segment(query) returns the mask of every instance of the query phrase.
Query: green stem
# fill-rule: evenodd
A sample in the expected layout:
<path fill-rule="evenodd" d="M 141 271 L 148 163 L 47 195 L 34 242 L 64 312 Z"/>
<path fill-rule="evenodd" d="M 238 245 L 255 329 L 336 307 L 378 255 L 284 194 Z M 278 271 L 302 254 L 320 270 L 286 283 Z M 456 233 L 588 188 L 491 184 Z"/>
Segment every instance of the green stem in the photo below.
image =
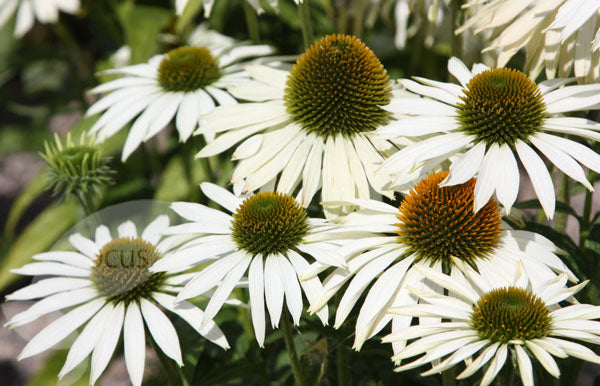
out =
<path fill-rule="evenodd" d="M 95 204 L 94 204 L 92 195 L 88 192 L 88 193 L 81 192 L 77 194 L 76 195 L 76 196 L 86 216 L 87 217 L 91 216 L 95 211 Z"/>
<path fill-rule="evenodd" d="M 456 371 L 454 367 L 442 372 L 442 385 L 445 386 L 456 386 Z"/>
<path fill-rule="evenodd" d="M 363 32 L 363 17 L 367 4 L 366 0 L 356 0 L 356 4 L 354 8 L 355 12 L 353 16 L 353 34 L 358 38 L 362 38 Z"/>
<path fill-rule="evenodd" d="M 343 341 L 339 341 L 336 350 L 336 356 L 337 378 L 337 384 L 340 386 L 347 386 L 351 384 L 348 375 L 348 349 Z"/>
<path fill-rule="evenodd" d="M 570 205 L 570 182 L 569 178 L 565 173 L 561 173 L 559 181 L 559 187 L 557 196 L 557 200 L 564 203 L 568 206 Z M 555 215 L 554 227 L 557 232 L 564 233 L 566 229 L 567 223 L 568 213 L 558 212 Z"/>
<path fill-rule="evenodd" d="M 298 12 L 302 31 L 304 43 L 305 48 L 308 49 L 314 40 L 313 30 L 310 13 L 309 0 L 303 0 L 298 6 Z"/>
<path fill-rule="evenodd" d="M 591 214 L 592 206 L 593 192 L 588 190 L 587 189 L 585 196 L 583 211 L 582 220 L 580 226 L 580 234 L 579 245 L 584 247 L 584 243 L 589 233 L 591 225 Z M 595 177 L 595 173 L 591 170 L 588 174 L 588 179 L 592 184 Z"/>
<path fill-rule="evenodd" d="M 304 386 L 307 384 L 304 382 L 303 373 L 300 364 L 299 358 L 293 341 L 292 330 L 292 326 L 287 313 L 287 309 L 282 311 L 281 326 L 286 347 L 287 348 L 291 366 L 295 381 L 297 386 Z"/>
<path fill-rule="evenodd" d="M 247 1 L 243 1 L 243 4 L 246 21 L 248 31 L 250 38 L 254 43 L 258 43 L 260 40 L 260 35 L 258 23 L 258 18 L 256 12 L 252 6 Z"/>

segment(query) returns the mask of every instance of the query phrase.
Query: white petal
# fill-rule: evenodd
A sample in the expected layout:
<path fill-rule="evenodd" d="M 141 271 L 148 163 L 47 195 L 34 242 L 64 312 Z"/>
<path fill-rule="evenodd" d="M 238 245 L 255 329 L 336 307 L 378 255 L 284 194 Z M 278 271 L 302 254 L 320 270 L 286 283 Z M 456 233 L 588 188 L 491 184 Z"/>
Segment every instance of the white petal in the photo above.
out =
<path fill-rule="evenodd" d="M 573 179 L 581 183 L 590 190 L 594 190 L 588 181 L 583 170 L 575 160 L 569 155 L 553 145 L 546 142 L 543 137 L 539 138 L 535 135 L 534 135 L 529 138 L 532 144 L 539 150 L 559 169 L 564 173 Z"/>
<path fill-rule="evenodd" d="M 129 220 L 124 222 L 118 226 L 118 231 L 119 237 L 123 238 L 126 237 L 133 238 L 137 238 L 137 229 L 135 225 L 132 221 Z"/>
<path fill-rule="evenodd" d="M 292 316 L 293 321 L 295 325 L 299 325 L 302 311 L 302 295 L 296 272 L 285 256 L 277 256 L 277 260 L 278 264 L 286 300 L 287 306 Z"/>
<path fill-rule="evenodd" d="M 61 251 L 52 251 L 50 252 L 46 252 L 35 255 L 31 258 L 34 260 L 41 261 L 52 261 L 61 263 L 81 268 L 88 269 L 95 265 L 93 261 L 89 258 L 77 252 Z"/>
<path fill-rule="evenodd" d="M 10 270 L 12 273 L 31 276 L 44 275 L 66 276 L 89 277 L 90 273 L 89 269 L 85 269 L 59 263 L 51 262 L 42 262 L 40 263 L 31 263 L 17 269 Z"/>
<path fill-rule="evenodd" d="M 255 256 L 250 265 L 248 276 L 250 300 L 250 307 L 253 325 L 256 339 L 260 347 L 264 347 L 265 329 L 264 292 L 263 264 L 263 260 L 262 256 Z"/>
<path fill-rule="evenodd" d="M 310 279 L 299 281 L 310 304 L 316 303 L 324 289 L 319 279 L 315 277 Z M 299 275 L 307 270 L 309 266 L 308 262 L 299 254 L 292 250 L 288 251 L 288 257 L 293 266 L 297 275 Z M 325 326 L 328 322 L 328 306 L 323 306 L 316 313 Z"/>
<path fill-rule="evenodd" d="M 515 143 L 515 147 L 520 158 L 530 178 L 536 194 L 539 199 L 546 216 L 550 219 L 553 217 L 555 208 L 555 196 L 553 183 L 548 171 L 544 163 L 540 158 L 525 142 L 519 140 Z"/>
<path fill-rule="evenodd" d="M 242 200 L 235 196 L 227 190 L 217 185 L 211 183 L 203 182 L 200 186 L 203 193 L 209 198 L 231 212 L 235 213 L 240 204 Z"/>
<path fill-rule="evenodd" d="M 496 353 L 483 377 L 481 382 L 481 386 L 486 386 L 490 384 L 502 368 L 505 363 L 507 355 L 507 345 L 501 345 Z M 507 364 L 511 366 L 513 364 Z"/>
<path fill-rule="evenodd" d="M 205 268 L 181 290 L 177 297 L 178 301 L 191 298 L 203 294 L 218 284 L 221 279 L 246 256 L 244 251 L 237 251 L 227 256 L 220 258 Z"/>
<path fill-rule="evenodd" d="M 213 319 L 225 302 L 231 293 L 233 289 L 239 282 L 241 278 L 246 271 L 251 260 L 250 255 L 245 255 L 235 266 L 231 267 L 229 271 L 225 276 L 212 296 L 205 310 L 205 314 L 204 319 L 207 320 Z"/>
<path fill-rule="evenodd" d="M 95 314 L 106 302 L 102 299 L 97 299 L 76 308 L 52 322 L 31 339 L 16 359 L 21 360 L 33 356 L 46 350 L 61 341 Z"/>
<path fill-rule="evenodd" d="M 494 143 L 488 148 L 482 163 L 479 178 L 477 179 L 474 191 L 474 211 L 477 212 L 487 204 L 491 198 L 496 187 L 499 183 L 503 183 L 499 179 L 500 168 L 505 167 L 500 162 L 500 148 L 498 144 Z"/>
<path fill-rule="evenodd" d="M 57 293 L 90 286 L 91 282 L 87 279 L 60 277 L 44 279 L 20 289 L 6 296 L 5 300 L 29 300 L 48 296 Z"/>
<path fill-rule="evenodd" d="M 47 297 L 35 303 L 26 310 L 15 315 L 11 319 L 6 325 L 11 328 L 25 324 L 26 324 L 48 313 L 86 302 L 97 297 L 98 295 L 95 289 L 90 286 L 58 293 Z"/>
<path fill-rule="evenodd" d="M 102 334 L 96 342 L 92 356 L 91 363 L 90 382 L 91 386 L 95 383 L 107 366 L 113 354 L 118 342 L 123 324 L 125 307 L 123 303 L 118 303 L 112 310 L 104 325 L 104 329 Z"/>
<path fill-rule="evenodd" d="M 170 321 L 158 307 L 146 299 L 142 298 L 140 302 L 143 317 L 154 340 L 164 353 L 167 356 L 175 361 L 180 367 L 183 366 L 179 341 L 176 331 Z"/>
<path fill-rule="evenodd" d="M 181 101 L 176 117 L 176 125 L 181 142 L 186 142 L 191 135 L 198 124 L 199 116 L 199 112 L 196 105 L 196 99 L 194 95 L 190 93 L 186 93 Z"/>
<path fill-rule="evenodd" d="M 78 250 L 85 255 L 92 259 L 95 259 L 99 252 L 99 246 L 95 243 L 87 238 L 78 233 L 69 236 L 69 242 Z"/>
<path fill-rule="evenodd" d="M 160 240 L 162 232 L 169 226 L 169 217 L 166 215 L 160 215 L 147 226 L 143 231 L 141 237 L 146 241 L 154 245 L 158 244 Z"/>
<path fill-rule="evenodd" d="M 512 206 L 517 199 L 519 188 L 519 178 L 520 178 L 518 166 L 515 157 L 507 143 L 500 146 L 498 155 L 499 165 L 502 166 L 498 168 L 499 174 L 499 180 L 496 186 L 496 194 L 500 203 L 504 206 L 508 215 Z"/>
<path fill-rule="evenodd" d="M 447 180 L 441 182 L 440 186 L 450 186 L 464 183 L 475 176 L 476 172 L 480 170 L 483 159 L 485 154 L 486 146 L 484 142 L 479 142 L 465 153 L 465 154 L 452 163 L 449 168 L 449 174 L 446 179 Z"/>
<path fill-rule="evenodd" d="M 460 59 L 455 57 L 451 57 L 448 62 L 448 71 L 457 79 L 458 79 L 462 86 L 466 88 L 467 83 L 470 81 L 473 75 Z"/>
<path fill-rule="evenodd" d="M 102 334 L 104 332 L 113 310 L 113 306 L 108 302 L 86 325 L 84 329 L 71 346 L 63 367 L 57 376 L 60 379 L 72 370 L 84 360 L 92 351 L 98 340 Z"/>
<path fill-rule="evenodd" d="M 144 327 L 141 314 L 137 302 L 131 302 L 127 308 L 125 316 L 123 337 L 124 345 L 124 352 L 127 370 L 132 384 L 135 386 L 141 386 L 144 371 L 145 357 L 145 338 Z"/>
<path fill-rule="evenodd" d="M 95 241 L 96 245 L 99 249 L 112 240 L 112 237 L 109 228 L 104 225 L 100 225 L 100 226 L 96 228 L 95 235 Z"/>
<path fill-rule="evenodd" d="M 278 327 L 283 305 L 284 297 L 284 291 L 279 272 L 277 261 L 275 256 L 269 255 L 266 259 L 264 270 L 264 275 L 265 293 L 267 308 L 269 312 L 272 326 L 274 328 Z"/>
<path fill-rule="evenodd" d="M 185 202 L 173 202 L 170 207 L 179 215 L 187 220 L 197 222 L 207 222 L 212 223 L 217 222 L 229 225 L 233 219 L 232 217 L 220 211 L 200 204 Z"/>
<path fill-rule="evenodd" d="M 513 346 L 516 352 L 518 366 L 520 374 L 521 379 L 523 383 L 523 386 L 534 386 L 533 374 L 532 369 L 532 365 L 527 353 L 525 351 L 519 344 Z"/>
<path fill-rule="evenodd" d="M 557 364 L 551 355 L 543 348 L 538 345 L 532 341 L 526 341 L 525 344 L 535 357 L 551 375 L 557 378 L 560 376 L 560 372 L 559 368 Z"/>
<path fill-rule="evenodd" d="M 173 296 L 158 292 L 153 294 L 153 298 L 162 306 L 168 310 L 178 315 L 200 334 L 207 339 L 225 349 L 230 348 L 226 338 L 223 333 L 213 321 L 209 320 L 205 320 L 203 312 L 191 303 L 184 301 L 179 302 L 175 307 L 175 302 L 176 298 Z M 204 328 L 199 327 L 204 323 Z"/>

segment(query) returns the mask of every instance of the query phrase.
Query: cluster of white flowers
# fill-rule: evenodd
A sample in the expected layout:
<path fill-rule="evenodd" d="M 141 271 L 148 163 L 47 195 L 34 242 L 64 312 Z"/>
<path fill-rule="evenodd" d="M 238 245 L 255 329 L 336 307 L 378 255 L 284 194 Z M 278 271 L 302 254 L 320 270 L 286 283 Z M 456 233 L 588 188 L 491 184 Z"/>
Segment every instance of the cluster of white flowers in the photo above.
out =
<path fill-rule="evenodd" d="M 458 379 L 468 378 L 486 366 L 480 383 L 487 386 L 514 357 L 523 384 L 533 385 L 532 357 L 554 377 L 561 376 L 554 358 L 571 356 L 600 364 L 600 356 L 574 339 L 590 344 L 600 343 L 600 306 L 579 303 L 573 296 L 587 284 L 577 278 L 560 257 L 563 251 L 540 234 L 512 228 L 502 217 L 510 213 L 519 193 L 520 161 L 549 220 L 555 215 L 554 181 L 541 155 L 569 177 L 593 191 L 582 166 L 600 173 L 600 156 L 580 139 L 600 141 L 600 123 L 563 114 L 599 108 L 600 84 L 570 85 L 572 78 L 554 78 L 556 70 L 566 77 L 573 66 L 576 76 L 599 79 L 597 10 L 578 0 L 473 0 L 464 6 L 473 13 L 464 28 L 503 30 L 489 46 L 500 51 L 497 69 L 478 63 L 470 69 L 458 58 L 449 58 L 448 70 L 458 84 L 422 78 L 391 80 L 376 55 L 358 38 L 341 34 L 328 35 L 311 45 L 291 67 L 246 61 L 273 54 L 271 46 L 243 44 L 201 26 L 186 45 L 142 63 L 106 71 L 119 77 L 92 89 L 91 94 L 105 94 L 89 108 L 88 115 L 102 114 L 91 129 L 103 141 L 132 122 L 122 153 L 123 162 L 142 144 L 173 121 L 182 142 L 201 133 L 208 141 L 196 157 L 214 156 L 234 147 L 233 193 L 207 181 L 200 186 L 203 194 L 225 210 L 194 203 L 176 202 L 170 207 L 187 223 L 171 226 L 164 215 L 149 223 L 140 236 L 132 222 L 122 222 L 114 239 L 106 226 L 97 227 L 93 240 L 74 233 L 69 240 L 77 252 L 47 252 L 33 256 L 35 262 L 13 271 L 21 275 L 52 275 L 6 297 L 9 301 L 41 299 L 8 322 L 9 327 L 24 325 L 54 310 L 71 309 L 35 336 L 19 356 L 24 359 L 46 350 L 84 326 L 70 350 L 60 378 L 91 354 L 91 384 L 103 373 L 123 332 L 125 358 L 132 384 L 141 385 L 144 369 L 146 327 L 163 354 L 183 365 L 177 332 L 162 310 L 177 314 L 208 340 L 228 349 L 224 334 L 213 321 L 225 303 L 239 304 L 231 295 L 235 287 L 248 288 L 254 334 L 261 348 L 265 341 L 267 312 L 273 329 L 289 311 L 295 325 L 299 325 L 306 296 L 309 311 L 327 325 L 333 296 L 339 292 L 334 325 L 338 329 L 365 295 L 355 320 L 355 350 L 391 324 L 392 359 L 401 371 L 432 363 L 425 376 L 466 363 Z M 545 66 L 548 79 L 537 83 L 521 71 L 502 67 L 521 47 L 528 47 L 530 75 Z M 309 218 L 307 210 L 319 190 L 324 218 Z M 17 0 L 0 2 L 0 20 L 16 6 Z M 198 296 L 210 298 L 204 312 L 191 301 Z M 76 10 L 75 2 L 54 1 L 64 11 Z M 405 16 L 410 2 L 398 0 L 397 10 Z M 41 21 L 52 21 L 48 8 L 36 13 Z M 406 195 L 398 207 L 390 204 L 398 191 Z M 39 2 L 22 0 L 20 12 Z M 187 1 L 177 1 L 177 13 L 183 10 Z M 406 365 L 402 360 L 424 354 Z M 203 3 L 209 13 L 212 1 Z"/>

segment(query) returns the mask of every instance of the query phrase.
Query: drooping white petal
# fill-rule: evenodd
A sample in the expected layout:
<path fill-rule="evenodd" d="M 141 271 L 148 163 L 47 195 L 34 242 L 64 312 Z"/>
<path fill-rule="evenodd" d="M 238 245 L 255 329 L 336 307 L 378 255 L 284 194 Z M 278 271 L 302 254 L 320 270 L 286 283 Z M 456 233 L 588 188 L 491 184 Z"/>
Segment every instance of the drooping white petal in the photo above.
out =
<path fill-rule="evenodd" d="M 240 280 L 242 276 L 246 271 L 251 260 L 249 255 L 245 254 L 239 262 L 235 266 L 231 267 L 228 273 L 226 274 L 216 290 L 211 297 L 209 302 L 205 310 L 205 314 L 204 316 L 205 320 L 211 320 L 217 314 L 231 293 L 233 289 Z"/>
<path fill-rule="evenodd" d="M 272 326 L 274 328 L 278 327 L 283 305 L 284 297 L 284 290 L 280 275 L 279 274 L 278 264 L 276 260 L 278 258 L 270 254 L 266 259 L 264 267 L 264 286 L 267 308 L 269 312 Z"/>
<path fill-rule="evenodd" d="M 555 208 L 555 195 L 553 183 L 548 171 L 544 163 L 538 155 L 524 142 L 520 140 L 516 140 L 515 147 L 520 158 L 529 176 L 537 196 L 538 197 L 546 215 L 550 219 L 553 217 Z"/>
<path fill-rule="evenodd" d="M 97 340 L 93 352 L 91 361 L 90 384 L 92 385 L 95 383 L 107 366 L 113 354 L 118 342 L 122 330 L 125 310 L 124 303 L 117 303 L 103 325 L 105 326 L 101 336 Z"/>
<path fill-rule="evenodd" d="M 36 335 L 31 340 L 22 350 L 17 359 L 20 360 L 36 355 L 46 350 L 62 340 L 93 316 L 105 303 L 105 299 L 96 299 L 72 310 L 54 321 L 43 329 Z"/>
<path fill-rule="evenodd" d="M 71 371 L 85 359 L 92 351 L 98 340 L 103 333 L 113 311 L 113 305 L 107 302 L 103 308 L 94 315 L 92 319 L 88 322 L 83 330 L 71 346 L 64 364 L 58 375 L 59 379 Z"/>
<path fill-rule="evenodd" d="M 260 347 L 264 347 L 265 330 L 264 289 L 263 266 L 263 260 L 262 256 L 255 256 L 250 265 L 248 276 L 250 300 L 250 307 L 253 325 L 256 339 Z"/>
<path fill-rule="evenodd" d="M 201 335 L 205 338 L 225 349 L 229 349 L 229 345 L 226 338 L 223 333 L 215 323 L 211 320 L 205 320 L 203 312 L 193 304 L 183 300 L 175 305 L 176 297 L 163 293 L 156 292 L 151 295 L 164 308 L 176 314 L 184 320 Z M 200 328 L 201 324 L 205 327 Z"/>
<path fill-rule="evenodd" d="M 142 382 L 145 360 L 145 338 L 144 327 L 141 314 L 139 309 L 139 305 L 134 301 L 129 304 L 126 311 L 124 322 L 124 328 L 123 335 L 125 360 L 127 369 L 131 382 L 134 386 L 140 386 Z"/>
<path fill-rule="evenodd" d="M 183 366 L 179 340 L 175 329 L 169 320 L 159 308 L 151 302 L 143 298 L 140 301 L 141 310 L 143 317 L 154 340 L 166 356 L 174 360 L 180 367 Z"/>

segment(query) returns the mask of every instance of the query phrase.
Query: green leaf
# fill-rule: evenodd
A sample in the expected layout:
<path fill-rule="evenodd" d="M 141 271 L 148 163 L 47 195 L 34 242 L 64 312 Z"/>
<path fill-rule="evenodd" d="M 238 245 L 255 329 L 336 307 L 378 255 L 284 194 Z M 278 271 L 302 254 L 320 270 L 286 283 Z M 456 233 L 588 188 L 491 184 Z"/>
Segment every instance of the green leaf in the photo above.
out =
<path fill-rule="evenodd" d="M 78 221 L 81 219 L 81 213 L 74 201 L 70 201 L 58 206 L 52 206 L 46 209 L 31 223 L 26 228 L 16 240 L 7 254 L 0 263 L 0 291 L 5 288 L 20 276 L 10 273 L 11 269 L 17 268 L 29 262 L 33 255 L 46 251 Z"/>
<path fill-rule="evenodd" d="M 14 237 L 14 232 L 17 225 L 22 216 L 31 203 L 46 189 L 49 181 L 46 173 L 48 169 L 44 168 L 34 178 L 23 190 L 12 205 L 5 226 L 5 237 L 10 240 Z"/>
<path fill-rule="evenodd" d="M 176 155 L 168 162 L 161 176 L 160 182 L 155 194 L 155 199 L 165 201 L 179 201 L 187 198 L 190 192 L 190 185 L 186 176 L 185 163 L 182 156 Z"/>
<path fill-rule="evenodd" d="M 163 29 L 167 27 L 171 20 L 172 12 L 164 8 L 149 6 L 135 5 L 132 1 L 128 1 L 117 7 L 117 14 L 124 30 L 125 38 L 125 43 L 132 49 L 131 64 L 145 62 L 151 55 L 157 52 L 158 44 L 156 39 L 158 35 Z"/>

